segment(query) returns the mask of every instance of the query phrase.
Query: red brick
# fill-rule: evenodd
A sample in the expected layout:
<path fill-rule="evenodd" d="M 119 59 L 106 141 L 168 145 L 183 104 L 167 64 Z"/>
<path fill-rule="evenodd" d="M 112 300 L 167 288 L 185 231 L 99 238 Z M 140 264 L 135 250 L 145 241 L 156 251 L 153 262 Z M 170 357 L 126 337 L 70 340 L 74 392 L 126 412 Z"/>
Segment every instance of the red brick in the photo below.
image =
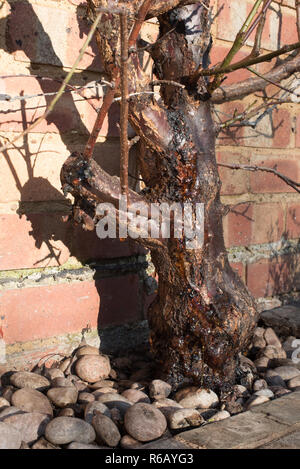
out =
<path fill-rule="evenodd" d="M 231 128 L 224 129 L 220 132 L 217 139 L 217 143 L 220 145 L 242 145 L 245 128 L 243 127 L 229 127 Z M 216 107 L 217 121 L 224 122 L 232 119 L 234 115 L 240 115 L 244 110 L 244 105 L 239 102 L 221 104 L 220 106 Z"/>
<path fill-rule="evenodd" d="M 260 171 L 250 172 L 250 182 L 251 192 L 258 193 L 267 193 L 294 192 L 294 189 L 288 185 L 278 177 L 276 175 L 269 173 Z M 300 175 L 299 160 L 293 159 L 267 158 L 256 159 L 251 160 L 251 164 L 259 166 L 273 168 L 288 177 L 295 180 L 300 180 Z"/>
<path fill-rule="evenodd" d="M 221 195 L 233 195 L 242 194 L 247 192 L 248 175 L 246 171 L 241 171 L 233 170 L 219 166 L 219 173 L 222 183 Z M 245 157 L 241 157 L 241 155 L 237 153 L 222 152 L 218 151 L 216 156 L 217 156 L 217 163 L 229 164 L 234 163 L 238 164 L 247 162 Z"/>
<path fill-rule="evenodd" d="M 291 204 L 287 206 L 287 211 L 286 232 L 286 236 L 288 239 L 299 238 L 300 236 L 300 204 Z"/>
<path fill-rule="evenodd" d="M 300 114 L 298 114 L 296 120 L 296 147 L 300 148 Z"/>
<path fill-rule="evenodd" d="M 88 323 L 93 328 L 97 327 L 101 330 L 105 326 L 136 320 L 140 317 L 139 308 L 139 282 L 136 274 L 131 274 L 126 276 L 102 279 L 96 282 L 90 281 L 67 284 L 10 290 L 2 292 L 0 299 L 0 307 L 3 327 L 4 339 L 7 344 L 18 342 L 23 342 L 46 338 L 61 334 L 81 331 Z"/>
<path fill-rule="evenodd" d="M 252 294 L 256 297 L 264 297 L 273 296 L 299 289 L 300 280 L 299 271 L 299 256 L 293 255 L 275 258 L 273 260 L 263 259 L 247 266 L 247 285 Z"/>
<path fill-rule="evenodd" d="M 61 215 L 57 213 L 39 214 L 35 213 L 20 216 L 12 214 L 6 215 L 0 215 L 0 270 L 8 270 L 61 265 L 67 261 L 70 253 L 69 249 L 71 232 L 69 227 L 61 221 Z"/>
<path fill-rule="evenodd" d="M 214 45 L 212 49 L 210 56 L 211 62 L 211 66 L 215 66 L 218 64 L 220 65 L 223 60 L 226 56 L 229 51 L 230 47 L 226 47 L 218 45 Z M 251 73 L 245 69 L 241 69 L 231 73 L 226 74 L 227 78 L 224 82 L 224 85 L 227 85 L 244 80 L 250 77 Z M 237 62 L 243 59 L 247 56 L 247 52 L 240 50 L 236 55 L 234 59 L 233 63 Z"/>
<path fill-rule="evenodd" d="M 234 212 L 231 211 L 224 219 L 224 229 L 226 246 L 245 246 L 253 244 L 259 244 L 270 243 L 279 240 L 284 233 L 284 211 L 280 205 L 281 204 L 253 204 L 251 205 L 247 203 L 233 207 Z"/>
<path fill-rule="evenodd" d="M 284 148 L 288 147 L 290 143 L 291 133 L 291 116 L 288 110 L 284 109 L 279 109 L 274 111 L 272 115 L 273 117 L 273 121 L 274 137 L 272 143 L 273 148 Z"/>
<path fill-rule="evenodd" d="M 227 247 L 234 246 L 243 246 L 251 244 L 251 236 L 253 220 L 253 206 L 249 204 L 242 204 L 232 208 L 235 212 L 231 211 L 224 219 L 224 229 L 225 243 Z"/>

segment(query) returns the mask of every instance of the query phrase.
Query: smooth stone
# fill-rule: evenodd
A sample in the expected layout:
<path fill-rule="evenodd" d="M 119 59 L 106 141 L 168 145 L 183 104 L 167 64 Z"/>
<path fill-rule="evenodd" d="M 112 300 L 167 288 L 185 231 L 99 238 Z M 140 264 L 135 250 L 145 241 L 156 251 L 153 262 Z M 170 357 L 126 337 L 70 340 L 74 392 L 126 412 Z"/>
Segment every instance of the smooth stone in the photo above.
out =
<path fill-rule="evenodd" d="M 199 388 L 196 392 L 192 392 L 186 395 L 183 399 L 178 402 L 185 408 L 200 408 L 205 409 L 209 408 L 214 407 L 219 404 L 219 399 L 217 395 L 213 391 Z"/>
<path fill-rule="evenodd" d="M 288 390 L 288 389 L 276 386 L 274 386 L 272 390 L 274 393 L 276 398 L 283 396 L 283 395 L 291 393 L 291 390 Z"/>
<path fill-rule="evenodd" d="M 10 383 L 14 386 L 18 388 L 30 388 L 35 389 L 39 391 L 45 391 L 50 387 L 50 383 L 48 379 L 43 376 L 37 374 L 32 372 L 22 371 L 21 372 L 17 372 L 13 374 L 10 378 Z"/>
<path fill-rule="evenodd" d="M 167 427 L 167 422 L 165 417 L 162 412 L 150 404 L 144 403 L 137 403 L 130 407 L 127 411 L 124 418 L 124 426 L 129 435 L 139 441 L 144 442 L 151 441 L 162 436 Z"/>
<path fill-rule="evenodd" d="M 78 359 L 75 365 L 76 372 L 79 377 L 86 382 L 93 383 L 98 381 L 109 376 L 110 370 L 110 365 L 109 360 L 106 356 L 94 355 L 84 355 Z"/>
<path fill-rule="evenodd" d="M 269 401 L 269 398 L 265 396 L 261 396 L 253 395 L 246 403 L 246 408 L 249 409 L 257 405 L 259 405 Z"/>
<path fill-rule="evenodd" d="M 78 403 L 83 404 L 87 404 L 95 401 L 95 396 L 93 394 L 86 392 L 80 392 L 78 396 Z"/>
<path fill-rule="evenodd" d="M 66 372 L 71 363 L 72 359 L 71 357 L 65 359 L 60 363 L 59 367 L 59 371 L 60 370 L 64 373 Z"/>
<path fill-rule="evenodd" d="M 96 412 L 99 412 L 105 415 L 110 418 L 111 418 L 111 412 L 106 405 L 97 401 L 96 401 L 86 405 L 84 412 L 84 418 L 87 423 L 92 424 L 92 420 Z"/>
<path fill-rule="evenodd" d="M 52 388 L 65 387 L 69 387 L 73 386 L 72 382 L 69 378 L 61 377 L 55 377 L 51 382 L 51 386 Z"/>
<path fill-rule="evenodd" d="M 118 390 L 110 387 L 102 387 L 92 392 L 92 394 L 95 398 L 96 399 L 102 395 L 105 394 L 109 394 L 114 393 L 118 394 Z"/>
<path fill-rule="evenodd" d="M 137 447 L 142 447 L 142 443 L 138 441 L 129 435 L 126 434 L 121 438 L 120 443 L 121 448 L 126 449 L 133 449 Z"/>
<path fill-rule="evenodd" d="M 73 408 L 67 407 L 62 409 L 59 412 L 58 416 L 61 417 L 75 417 L 75 412 Z"/>
<path fill-rule="evenodd" d="M 216 413 L 211 417 L 208 420 L 209 423 L 220 421 L 226 419 L 230 417 L 230 413 L 229 412 L 225 410 L 222 410 Z"/>
<path fill-rule="evenodd" d="M 5 407 L 2 411 L 1 409 L 0 416 L 0 420 L 2 421 L 6 416 L 11 415 L 23 413 L 25 411 L 23 411 L 18 408 L 14 406 L 9 406 L 11 407 Z"/>
<path fill-rule="evenodd" d="M 278 348 L 272 345 L 267 345 L 265 348 L 261 349 L 259 353 L 259 357 L 266 357 L 270 359 L 270 360 L 275 359 L 280 359 L 278 358 L 285 359 L 286 357 L 286 353 L 283 348 L 278 349 Z"/>
<path fill-rule="evenodd" d="M 45 435 L 47 440 L 54 444 L 67 444 L 72 442 L 87 443 L 91 443 L 95 440 L 96 436 L 95 432 L 93 427 L 85 421 L 81 419 L 74 417 L 56 417 L 46 426 Z"/>
<path fill-rule="evenodd" d="M 0 397 L 0 411 L 4 409 L 2 408 L 8 407 L 10 406 L 10 402 L 4 398 L 2 397 Z"/>
<path fill-rule="evenodd" d="M 57 407 L 62 408 L 66 407 L 69 405 L 74 404 L 77 402 L 78 394 L 77 390 L 72 386 L 73 387 L 62 387 L 52 388 L 47 392 L 47 396 Z"/>
<path fill-rule="evenodd" d="M 254 337 L 264 338 L 265 328 L 261 327 L 256 327 L 253 334 Z"/>
<path fill-rule="evenodd" d="M 169 413 L 167 418 L 169 427 L 174 430 L 177 429 L 200 426 L 205 420 L 197 410 L 189 408 L 184 409 L 177 409 Z"/>
<path fill-rule="evenodd" d="M 80 347 L 76 352 L 75 356 L 79 357 L 87 355 L 94 355 L 99 356 L 99 350 L 97 347 L 89 346 L 91 345 L 87 345 Z"/>
<path fill-rule="evenodd" d="M 254 337 L 252 343 L 253 347 L 254 347 L 260 350 L 261 349 L 265 348 L 267 344 L 263 337 Z"/>
<path fill-rule="evenodd" d="M 269 386 L 276 386 L 285 387 L 285 382 L 278 374 L 275 370 L 267 370 L 267 372 L 265 374 L 265 379 L 267 382 Z"/>
<path fill-rule="evenodd" d="M 5 387 L 2 392 L 2 397 L 8 401 L 10 403 L 11 403 L 11 399 L 13 394 L 18 388 L 13 387 L 15 386 L 8 385 L 10 386 L 5 386 Z"/>
<path fill-rule="evenodd" d="M 282 346 L 283 348 L 286 352 L 288 358 L 291 358 L 295 349 L 294 343 L 296 339 L 297 340 L 295 336 L 290 336 L 283 342 Z"/>
<path fill-rule="evenodd" d="M 292 390 L 300 386 L 300 376 L 297 376 L 293 378 L 289 380 L 288 379 L 287 386 L 288 388 Z"/>
<path fill-rule="evenodd" d="M 192 392 L 196 392 L 199 388 L 195 386 L 190 386 L 183 388 L 176 392 L 174 399 L 178 402 L 183 399 L 186 395 L 191 393 Z"/>
<path fill-rule="evenodd" d="M 95 383 L 89 384 L 88 387 L 93 390 L 97 390 L 100 388 L 117 388 L 118 384 L 111 380 L 100 380 Z"/>
<path fill-rule="evenodd" d="M 258 357 L 255 361 L 254 359 L 254 363 L 256 367 L 258 372 L 265 372 L 268 368 L 270 361 L 270 359 L 264 356 L 259 358 Z"/>
<path fill-rule="evenodd" d="M 22 436 L 20 432 L 13 426 L 10 424 L 4 422 L 0 422 L 0 449 L 19 449 L 21 445 L 22 440 Z"/>
<path fill-rule="evenodd" d="M 282 347 L 281 343 L 278 337 L 275 332 L 272 328 L 268 327 L 269 328 L 266 328 L 264 335 L 267 345 L 271 345 L 277 347 L 275 348 L 281 349 Z"/>
<path fill-rule="evenodd" d="M 121 436 L 117 426 L 115 424 L 110 418 L 100 413 L 95 413 L 97 414 L 93 417 L 92 424 L 96 433 L 98 443 L 104 443 L 108 446 L 113 447 L 117 446 L 121 438 Z"/>
<path fill-rule="evenodd" d="M 67 449 L 79 450 L 86 449 L 107 449 L 107 448 L 99 446 L 95 444 L 87 444 L 75 442 L 71 442 L 67 447 Z"/>
<path fill-rule="evenodd" d="M 160 410 L 165 416 L 166 417 L 172 412 L 179 409 L 183 409 L 184 408 L 180 404 L 175 401 L 168 398 L 163 398 L 165 399 L 159 399 L 154 401 L 152 405 Z"/>
<path fill-rule="evenodd" d="M 49 368 L 51 369 L 46 369 L 44 373 L 45 377 L 51 381 L 56 378 L 64 378 L 64 374 L 60 369 L 56 368 Z"/>
<path fill-rule="evenodd" d="M 253 385 L 253 391 L 261 391 L 259 390 L 266 389 L 268 387 L 267 382 L 263 379 L 259 379 L 255 381 Z"/>
<path fill-rule="evenodd" d="M 289 380 L 296 377 L 300 375 L 300 371 L 296 368 L 291 366 L 282 366 L 274 369 L 274 373 L 275 371 L 285 382 L 285 380 Z"/>
<path fill-rule="evenodd" d="M 48 415 L 35 412 L 28 413 L 27 411 L 23 413 L 18 413 L 8 416 L 3 419 L 4 422 L 10 424 L 20 432 L 22 440 L 26 443 L 31 444 L 35 442 L 39 437 L 43 436 L 46 426 L 50 420 L 50 416 Z"/>
<path fill-rule="evenodd" d="M 270 398 L 270 399 L 274 397 L 274 394 L 270 389 L 266 388 L 267 389 L 262 389 L 258 391 L 255 392 L 254 395 L 259 396 L 264 396 Z"/>
<path fill-rule="evenodd" d="M 150 403 L 150 400 L 148 396 L 144 392 L 134 389 L 126 389 L 121 395 L 126 398 L 131 402 L 134 403 L 141 402 Z"/>
<path fill-rule="evenodd" d="M 247 397 L 249 395 L 249 391 L 248 390 L 245 386 L 239 385 L 235 385 L 233 388 L 234 393 L 238 396 L 236 397 Z"/>
<path fill-rule="evenodd" d="M 157 379 L 151 382 L 149 386 L 149 394 L 151 398 L 155 399 L 159 399 L 168 398 L 172 390 L 172 386 L 168 383 L 164 381 Z"/>
<path fill-rule="evenodd" d="M 61 449 L 61 448 L 48 442 L 44 437 L 40 437 L 32 446 L 31 449 L 41 450 L 46 449 Z"/>
<path fill-rule="evenodd" d="M 51 416 L 53 415 L 53 410 L 51 405 L 49 401 L 45 395 L 35 389 L 29 388 L 23 388 L 18 390 L 13 394 L 12 399 L 12 405 L 24 411 L 29 412 L 37 412 L 43 414 L 47 414 Z"/>
<path fill-rule="evenodd" d="M 120 395 L 116 393 L 107 393 L 97 397 L 97 401 L 102 403 L 104 404 L 110 409 L 114 407 L 116 408 L 124 415 L 127 410 L 133 405 L 130 401 L 123 396 Z"/>

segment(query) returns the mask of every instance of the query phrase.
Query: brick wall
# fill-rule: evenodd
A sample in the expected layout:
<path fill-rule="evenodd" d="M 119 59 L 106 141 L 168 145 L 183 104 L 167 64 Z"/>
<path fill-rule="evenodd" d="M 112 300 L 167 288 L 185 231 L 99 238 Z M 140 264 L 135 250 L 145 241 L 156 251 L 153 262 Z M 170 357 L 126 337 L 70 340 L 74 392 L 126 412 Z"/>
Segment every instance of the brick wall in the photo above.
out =
<path fill-rule="evenodd" d="M 69 212 L 70 205 L 62 195 L 59 177 L 61 166 L 70 152 L 83 149 L 96 115 L 89 103 L 74 93 L 65 93 L 53 113 L 22 140 L 18 141 L 0 157 L 1 190 L 0 195 L 0 334 L 5 340 L 10 360 L 30 364 L 45 353 L 70 349 L 80 338 L 80 332 L 88 323 L 91 327 L 90 341 L 98 342 L 98 332 L 109 326 L 138 322 L 144 320 L 146 307 L 153 297 L 153 286 L 148 277 L 152 269 L 144 251 L 128 241 L 106 240 L 100 242 L 94 234 L 61 222 L 61 216 Z M 300 197 L 278 179 L 266 174 L 239 172 L 221 168 L 223 202 L 233 208 L 224 219 L 225 238 L 232 264 L 258 299 L 264 298 L 264 305 L 284 300 L 288 294 L 298 295 L 298 267 L 300 220 Z M 87 29 L 83 19 L 84 9 L 77 0 L 6 0 L 0 11 L 0 59 L 2 75 L 27 75 L 0 79 L 0 95 L 29 95 L 55 92 L 60 86 L 59 82 L 38 78 L 43 76 L 62 80 L 73 63 L 86 37 Z M 287 175 L 299 180 L 300 126 L 296 105 L 285 105 L 265 116 L 254 129 L 247 127 L 219 134 L 217 157 L 220 162 L 237 162 L 274 166 Z M 8 102 L 0 101 L 0 140 L 11 139 L 43 113 L 52 96 L 48 95 Z M 221 61 L 253 1 L 220 0 L 214 2 L 215 13 L 224 5 L 213 27 L 214 44 L 212 63 Z M 292 0 L 275 3 L 268 16 L 262 45 L 267 52 L 281 45 L 298 41 Z M 109 173 L 117 175 L 119 166 L 118 109 L 116 105 L 110 111 L 96 145 L 96 158 Z M 102 68 L 92 41 L 73 79 L 72 84 L 83 85 L 98 78 Z M 216 119 L 227 120 L 236 109 L 241 112 L 254 98 L 247 98 L 240 102 L 217 106 Z M 143 37 L 152 41 L 157 33 L 156 23 L 150 22 L 144 25 Z M 229 75 L 228 83 L 246 78 L 250 72 L 240 71 Z M 242 58 L 250 51 L 251 39 L 238 55 Z M 131 154 L 130 173 L 135 171 L 134 154 Z M 270 68 L 271 64 L 256 66 L 262 72 Z M 100 98 L 92 100 L 97 106 L 102 102 Z M 149 65 L 145 56 L 145 67 Z"/>

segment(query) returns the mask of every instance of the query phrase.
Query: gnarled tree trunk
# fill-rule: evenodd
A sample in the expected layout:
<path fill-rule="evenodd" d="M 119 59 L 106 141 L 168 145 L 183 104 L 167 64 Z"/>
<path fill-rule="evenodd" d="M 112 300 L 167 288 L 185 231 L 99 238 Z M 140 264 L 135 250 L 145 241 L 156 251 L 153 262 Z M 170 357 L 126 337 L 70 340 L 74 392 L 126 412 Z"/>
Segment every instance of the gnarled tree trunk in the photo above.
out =
<path fill-rule="evenodd" d="M 210 42 L 208 10 L 199 3 L 169 10 L 159 15 L 160 39 L 150 51 L 155 65 L 155 73 L 158 79 L 168 81 L 161 83 L 161 100 L 156 100 L 149 94 L 136 95 L 130 99 L 129 120 L 141 139 L 140 170 L 147 189 L 139 194 L 129 191 L 129 203 L 135 201 L 204 204 L 204 245 L 194 249 L 187 249 L 186 239 L 169 238 L 157 243 L 150 239 L 136 239 L 151 249 L 152 259 L 159 277 L 158 294 L 148 313 L 151 335 L 151 346 L 161 374 L 175 387 L 188 383 L 196 383 L 216 389 L 234 383 L 237 356 L 247 346 L 257 319 L 257 313 L 253 299 L 240 279 L 229 264 L 223 238 L 222 219 L 225 211 L 220 201 L 220 184 L 215 155 L 215 131 L 209 94 L 203 77 L 194 83 L 190 78 L 200 64 L 206 68 Z M 87 161 L 80 155 L 72 155 L 62 169 L 62 181 L 65 189 L 70 191 L 75 197 L 74 215 L 76 219 L 91 229 L 96 221 L 95 208 L 98 202 L 113 202 L 116 206 L 120 191 L 119 179 L 108 176 L 93 160 Z M 98 39 L 107 73 L 112 75 L 116 60 L 115 51 L 119 49 L 118 29 L 118 16 L 106 15 L 99 30 Z M 132 51 L 129 63 L 130 92 L 139 93 L 151 90 L 150 79 L 142 72 L 137 52 Z M 155 15 L 164 2 L 156 1 L 148 16 Z M 177 82 L 184 86 L 179 86 L 169 81 Z"/>

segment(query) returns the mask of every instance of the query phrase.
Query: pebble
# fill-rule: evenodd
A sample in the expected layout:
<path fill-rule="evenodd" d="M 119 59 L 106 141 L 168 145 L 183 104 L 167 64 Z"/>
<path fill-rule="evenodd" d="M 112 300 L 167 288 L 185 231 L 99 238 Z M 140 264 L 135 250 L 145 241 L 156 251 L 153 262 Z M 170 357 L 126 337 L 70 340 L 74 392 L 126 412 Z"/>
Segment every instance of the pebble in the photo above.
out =
<path fill-rule="evenodd" d="M 1 411 L 0 412 L 0 421 L 4 421 L 2 420 L 9 415 L 12 415 L 20 413 L 20 412 L 23 413 L 20 409 L 14 406 L 9 406 L 11 407 L 6 407 Z"/>
<path fill-rule="evenodd" d="M 178 409 L 182 409 L 184 407 L 175 401 L 168 398 L 163 398 L 165 399 L 159 399 L 155 401 L 152 405 L 160 410 L 166 417 L 172 412 Z"/>
<path fill-rule="evenodd" d="M 58 416 L 71 417 L 75 417 L 75 413 L 74 409 L 70 408 L 71 407 L 68 407 L 61 409 L 58 415 Z"/>
<path fill-rule="evenodd" d="M 261 349 L 262 349 L 267 346 L 266 342 L 263 337 L 254 337 L 252 342 L 253 346 L 254 347 L 260 350 Z"/>
<path fill-rule="evenodd" d="M 164 381 L 158 379 L 151 381 L 151 382 L 149 386 L 149 396 L 154 399 L 159 399 L 168 398 L 172 390 L 172 386 Z"/>
<path fill-rule="evenodd" d="M 249 409 L 257 405 L 259 405 L 269 401 L 269 398 L 265 396 L 261 396 L 253 395 L 246 403 L 246 408 Z"/>
<path fill-rule="evenodd" d="M 170 429 L 177 429 L 200 426 L 204 421 L 204 419 L 199 412 L 195 409 L 187 408 L 182 409 L 176 409 L 169 413 L 167 418 Z"/>
<path fill-rule="evenodd" d="M 2 397 L 8 401 L 10 404 L 13 393 L 18 389 L 13 386 L 9 385 L 10 386 L 6 386 L 2 392 Z"/>
<path fill-rule="evenodd" d="M 220 421 L 226 419 L 230 417 L 230 413 L 229 412 L 225 410 L 222 410 L 216 413 L 211 417 L 208 420 L 209 423 Z"/>
<path fill-rule="evenodd" d="M 177 391 L 174 397 L 174 399 L 178 402 L 183 399 L 186 395 L 192 392 L 196 392 L 199 388 L 195 386 L 190 386 L 186 387 Z"/>
<path fill-rule="evenodd" d="M 235 385 L 233 388 L 234 393 L 239 397 L 248 397 L 249 393 L 248 389 L 244 386 L 240 385 Z"/>
<path fill-rule="evenodd" d="M 102 387 L 92 392 L 92 394 L 95 398 L 96 399 L 102 395 L 105 394 L 109 394 L 114 393 L 118 394 L 118 390 L 110 387 Z"/>
<path fill-rule="evenodd" d="M 257 391 L 253 394 L 259 396 L 264 396 L 270 398 L 270 399 L 274 397 L 274 394 L 270 389 L 266 388 L 267 389 L 262 389 L 258 391 Z"/>
<path fill-rule="evenodd" d="M 281 366 L 274 369 L 274 373 L 275 371 L 279 377 L 280 376 L 283 380 L 289 380 L 296 377 L 300 375 L 300 371 L 296 368 L 292 366 Z"/>
<path fill-rule="evenodd" d="M 121 395 L 126 398 L 131 402 L 134 403 L 141 402 L 150 403 L 150 400 L 148 396 L 144 392 L 134 389 L 126 389 Z"/>
<path fill-rule="evenodd" d="M 293 344 L 296 339 L 297 338 L 293 336 L 289 336 L 282 345 L 283 349 L 285 350 L 288 358 L 291 358 L 294 351 L 295 351 L 295 346 L 294 348 Z"/>
<path fill-rule="evenodd" d="M 276 347 L 277 349 L 281 349 L 282 347 L 281 343 L 278 337 L 272 328 L 268 327 L 267 329 L 266 327 L 264 334 L 264 338 L 267 344 L 267 345 L 271 345 Z"/>
<path fill-rule="evenodd" d="M 121 438 L 121 436 L 117 426 L 115 424 L 110 418 L 100 413 L 95 413 L 97 414 L 93 417 L 92 424 L 96 433 L 98 443 L 104 443 L 108 446 L 113 447 L 117 446 Z"/>
<path fill-rule="evenodd" d="M 270 360 L 270 359 L 264 356 L 265 357 L 256 358 L 258 359 L 254 360 L 254 363 L 257 369 L 257 371 L 261 372 L 265 372 L 268 368 Z"/>
<path fill-rule="evenodd" d="M 263 379 L 257 379 L 253 384 L 253 388 L 252 388 L 254 392 L 257 391 L 259 391 L 263 389 L 266 389 L 268 386 L 267 382 Z"/>
<path fill-rule="evenodd" d="M 214 407 L 219 404 L 219 399 L 217 395 L 213 391 L 199 388 L 197 391 L 191 392 L 184 397 L 184 398 L 178 402 L 185 408 L 200 408 L 205 409 L 209 408 Z"/>
<path fill-rule="evenodd" d="M 61 370 L 64 374 L 70 365 L 72 360 L 72 359 L 70 356 L 69 358 L 67 358 L 61 362 L 59 366 L 59 370 Z"/>
<path fill-rule="evenodd" d="M 84 355 L 78 359 L 75 365 L 76 372 L 81 379 L 87 382 L 92 383 L 99 381 L 100 379 L 108 377 L 110 372 L 110 366 L 109 359 L 105 356 L 88 355 Z"/>
<path fill-rule="evenodd" d="M 133 405 L 130 401 L 123 396 L 120 395 L 116 393 L 107 393 L 102 395 L 97 398 L 97 401 L 105 404 L 110 409 L 114 407 L 118 409 L 121 413 L 123 416 L 127 410 Z"/>
<path fill-rule="evenodd" d="M 50 383 L 48 379 L 42 376 L 32 372 L 22 371 L 21 372 L 17 372 L 13 374 L 10 378 L 10 383 L 17 388 L 30 388 L 35 389 L 39 391 L 45 391 L 50 387 Z"/>
<path fill-rule="evenodd" d="M 279 376 L 277 372 L 274 370 L 267 370 L 267 372 L 265 374 L 265 379 L 267 382 L 269 386 L 276 386 L 285 387 L 285 383 L 281 376 Z"/>
<path fill-rule="evenodd" d="M 91 389 L 96 390 L 100 388 L 117 388 L 117 383 L 111 380 L 101 380 L 94 383 L 88 385 L 90 386 L 87 386 Z"/>
<path fill-rule="evenodd" d="M 47 440 L 54 444 L 67 444 L 72 442 L 87 443 L 91 443 L 95 440 L 96 436 L 94 428 L 84 420 L 74 417 L 55 417 L 46 427 L 45 436 Z"/>
<path fill-rule="evenodd" d="M 37 449 L 35 450 L 46 449 L 61 449 L 57 446 L 52 444 L 43 437 L 41 437 L 32 445 L 31 449 Z"/>
<path fill-rule="evenodd" d="M 284 350 L 282 348 L 278 349 L 278 348 L 272 345 L 267 345 L 265 348 L 261 349 L 259 353 L 259 357 L 266 357 L 270 359 L 269 360 L 282 358 L 282 359 L 286 358 L 286 354 Z"/>
<path fill-rule="evenodd" d="M 56 368 L 49 368 L 51 369 L 46 369 L 44 373 L 45 377 L 49 379 L 51 381 L 56 378 L 60 378 L 58 377 L 64 378 L 64 374 L 60 369 Z"/>
<path fill-rule="evenodd" d="M 277 386 L 273 386 L 275 387 L 272 387 L 272 390 L 277 398 L 282 396 L 291 392 L 291 391 L 285 388 Z"/>
<path fill-rule="evenodd" d="M 51 387 L 55 388 L 62 387 L 68 387 L 73 386 L 72 382 L 69 378 L 61 377 L 55 377 L 51 382 Z"/>
<path fill-rule="evenodd" d="M 0 397 L 0 411 L 4 409 L 2 408 L 8 407 L 10 406 L 10 402 L 4 398 L 2 397 Z"/>
<path fill-rule="evenodd" d="M 142 446 L 142 443 L 141 443 L 129 435 L 125 435 L 121 438 L 120 443 L 121 448 L 126 449 L 131 449 Z"/>
<path fill-rule="evenodd" d="M 92 420 L 94 416 L 96 411 L 101 413 L 105 415 L 110 418 L 111 416 L 111 412 L 106 405 L 97 401 L 96 401 L 86 405 L 84 412 L 84 419 L 90 424 L 92 424 Z"/>
<path fill-rule="evenodd" d="M 292 390 L 293 389 L 298 388 L 296 387 L 300 386 L 300 376 L 297 376 L 293 378 L 289 380 L 288 379 L 287 386 L 288 388 Z"/>
<path fill-rule="evenodd" d="M 35 412 L 24 412 L 20 412 L 8 416 L 3 419 L 4 422 L 11 425 L 18 430 L 21 435 L 22 440 L 26 443 L 31 444 L 35 442 L 38 438 L 44 434 L 46 426 L 50 420 L 50 416 L 48 415 Z"/>
<path fill-rule="evenodd" d="M 78 396 L 78 403 L 83 404 L 87 404 L 95 401 L 95 396 L 93 394 L 86 392 L 80 392 Z"/>
<path fill-rule="evenodd" d="M 13 395 L 11 400 L 13 405 L 21 410 L 28 412 L 37 412 L 43 414 L 47 414 L 51 416 L 53 415 L 52 407 L 49 401 L 45 395 L 35 389 L 27 388 L 23 388 L 16 391 Z"/>
<path fill-rule="evenodd" d="M 78 357 L 79 357 L 87 355 L 94 355 L 99 356 L 99 350 L 97 347 L 89 346 L 91 345 L 86 345 L 81 347 L 77 350 L 77 351 L 75 355 Z"/>
<path fill-rule="evenodd" d="M 75 404 L 77 402 L 78 394 L 77 390 L 72 386 L 73 387 L 60 387 L 52 388 L 47 392 L 47 396 L 57 407 L 62 408 L 66 407 L 71 404 Z"/>
<path fill-rule="evenodd" d="M 0 422 L 0 449 L 18 449 L 21 447 L 22 437 L 20 432 L 10 424 L 4 422 Z"/>
<path fill-rule="evenodd" d="M 124 419 L 124 425 L 126 430 L 130 436 L 139 441 L 144 442 L 151 441 L 162 436 L 167 427 L 167 422 L 165 417 L 160 410 L 150 404 L 144 403 L 136 403 L 129 408 L 126 413 Z"/>

